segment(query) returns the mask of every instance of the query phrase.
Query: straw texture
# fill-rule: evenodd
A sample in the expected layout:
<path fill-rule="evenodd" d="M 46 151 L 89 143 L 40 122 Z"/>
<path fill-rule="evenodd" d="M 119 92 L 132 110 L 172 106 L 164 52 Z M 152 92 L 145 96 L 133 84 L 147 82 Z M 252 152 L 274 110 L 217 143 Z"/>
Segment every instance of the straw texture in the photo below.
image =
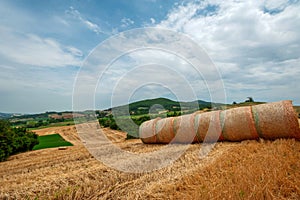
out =
<path fill-rule="evenodd" d="M 255 123 L 252 114 L 252 110 L 250 106 L 246 106 L 248 107 L 240 107 L 226 110 L 222 111 L 221 115 L 222 121 L 221 123 L 224 124 L 222 132 L 225 141 L 235 141 L 250 140 L 254 140 L 259 138 L 259 136 L 256 130 Z"/>
<path fill-rule="evenodd" d="M 175 135 L 173 125 L 174 117 L 169 117 L 171 118 L 165 118 L 157 121 L 155 128 L 156 126 L 155 132 L 157 136 L 157 143 L 161 143 L 165 144 L 170 142 L 174 137 Z"/>
<path fill-rule="evenodd" d="M 255 140 L 259 138 L 269 139 L 286 138 L 291 138 L 300 139 L 300 131 L 297 116 L 293 108 L 292 101 L 287 100 L 278 102 L 264 104 L 253 106 L 248 106 L 219 111 L 215 111 L 203 113 L 196 112 L 192 114 L 169 118 L 161 119 L 159 118 L 144 122 L 140 127 L 140 136 L 144 143 L 186 143 L 205 142 L 228 141 L 232 141 Z"/>
<path fill-rule="evenodd" d="M 209 112 L 198 114 L 196 115 L 195 120 L 195 127 L 197 131 L 197 137 L 199 142 L 204 142 L 202 141 L 209 142 L 214 142 L 218 140 L 223 140 L 222 134 L 221 136 L 222 130 L 220 120 L 220 111 L 211 111 L 213 112 Z"/>
<path fill-rule="evenodd" d="M 260 137 L 266 139 L 289 138 L 293 138 L 300 139 L 300 134 L 299 125 L 296 114 L 293 108 L 292 101 L 285 100 L 287 101 L 280 101 L 282 102 L 270 103 L 261 105 L 253 106 L 252 109 L 253 114 L 257 131 Z"/>
<path fill-rule="evenodd" d="M 196 131 L 194 127 L 194 122 L 195 114 L 191 114 L 187 115 L 183 115 L 175 118 L 174 121 L 174 125 L 175 137 L 172 143 L 190 143 L 194 142 L 196 134 Z"/>
<path fill-rule="evenodd" d="M 149 144 L 153 143 L 157 143 L 157 140 L 155 128 L 156 122 L 160 120 L 162 118 L 154 118 L 156 119 L 149 120 L 145 122 L 142 123 L 139 128 L 139 136 L 141 139 L 143 143 Z"/>

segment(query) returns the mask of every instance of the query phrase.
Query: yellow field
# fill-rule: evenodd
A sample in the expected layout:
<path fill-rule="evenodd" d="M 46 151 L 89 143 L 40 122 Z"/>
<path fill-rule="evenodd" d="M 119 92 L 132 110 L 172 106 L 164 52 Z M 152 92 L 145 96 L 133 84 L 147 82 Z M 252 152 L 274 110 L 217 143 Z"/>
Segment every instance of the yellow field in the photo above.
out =
<path fill-rule="evenodd" d="M 281 139 L 273 141 L 246 141 L 239 143 L 222 142 L 217 144 L 207 157 L 200 159 L 199 154 L 200 144 L 194 144 L 174 163 L 168 167 L 149 173 L 131 174 L 118 171 L 110 168 L 93 158 L 84 147 L 78 137 L 74 125 L 64 127 L 54 127 L 35 131 L 40 135 L 59 133 L 67 140 L 75 145 L 65 150 L 58 150 L 57 148 L 40 150 L 19 154 L 11 157 L 8 161 L 0 163 L 0 199 L 92 199 L 218 199 L 300 199 L 300 142 L 292 139 Z M 124 150 L 135 152 L 146 152 L 156 150 L 164 145 L 143 145 L 140 140 L 133 140 L 125 141 L 125 133 L 106 129 L 105 134 Z M 174 152 L 178 146 L 174 145 Z"/>

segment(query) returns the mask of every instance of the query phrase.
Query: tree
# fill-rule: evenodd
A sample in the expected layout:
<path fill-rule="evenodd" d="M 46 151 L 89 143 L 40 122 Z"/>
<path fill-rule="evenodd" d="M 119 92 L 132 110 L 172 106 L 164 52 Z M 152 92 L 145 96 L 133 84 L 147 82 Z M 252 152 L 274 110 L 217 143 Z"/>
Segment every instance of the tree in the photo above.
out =
<path fill-rule="evenodd" d="M 254 99 L 251 97 L 247 97 L 247 100 L 244 102 L 254 102 Z"/>
<path fill-rule="evenodd" d="M 4 161 L 5 160 L 11 155 L 21 152 L 32 150 L 35 145 L 39 143 L 38 138 L 36 134 L 32 132 L 28 132 L 25 128 L 11 128 L 11 126 L 9 122 L 4 120 L 0 120 L 0 161 Z"/>

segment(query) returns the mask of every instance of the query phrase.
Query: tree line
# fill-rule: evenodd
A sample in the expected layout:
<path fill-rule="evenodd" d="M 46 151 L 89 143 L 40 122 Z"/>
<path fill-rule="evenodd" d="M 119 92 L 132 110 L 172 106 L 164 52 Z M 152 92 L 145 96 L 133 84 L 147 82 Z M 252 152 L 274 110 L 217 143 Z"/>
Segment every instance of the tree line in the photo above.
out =
<path fill-rule="evenodd" d="M 38 138 L 38 136 L 34 133 L 26 130 L 26 128 L 12 128 L 10 123 L 8 121 L 4 120 L 0 120 L 0 161 L 4 161 L 5 160 L 11 155 L 22 152 L 28 151 L 33 149 L 33 147 L 39 143 Z"/>

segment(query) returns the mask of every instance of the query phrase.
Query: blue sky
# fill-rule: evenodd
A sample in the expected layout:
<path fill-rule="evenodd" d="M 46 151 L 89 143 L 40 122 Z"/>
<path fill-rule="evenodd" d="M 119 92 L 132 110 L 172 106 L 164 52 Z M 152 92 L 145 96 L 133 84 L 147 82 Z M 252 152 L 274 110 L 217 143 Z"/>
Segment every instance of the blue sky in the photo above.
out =
<path fill-rule="evenodd" d="M 73 1 L 44 1 L 32 0 L 20 1 L 15 0 L 5 1 L 0 0 L 0 18 L 0 112 L 34 113 L 54 110 L 56 111 L 71 110 L 73 89 L 77 74 L 83 62 L 92 50 L 100 43 L 118 33 L 136 28 L 151 27 L 159 27 L 166 28 L 186 34 L 195 40 L 206 52 L 219 70 L 223 81 L 228 102 L 245 100 L 249 96 L 261 101 L 276 101 L 290 98 L 296 104 L 300 105 L 300 87 L 299 83 L 300 67 L 300 3 L 296 0 L 245 1 L 240 2 L 231 0 L 227 1 L 210 0 L 200 1 L 147 0 Z M 96 103 L 96 108 L 108 108 L 111 104 L 108 93 L 101 93 L 101 87 L 98 92 L 100 103 Z M 133 95 L 133 100 L 163 96 L 168 97 L 168 92 L 152 89 L 151 95 Z M 209 96 L 200 85 L 196 90 L 198 99 L 210 100 Z M 116 71 L 107 82 L 116 80 L 122 73 L 122 64 L 112 68 Z M 127 103 L 128 99 L 119 98 L 118 104 Z M 159 64 L 159 56 L 153 55 Z M 151 51 L 146 53 L 151 56 Z M 186 88 L 180 88 L 183 92 Z M 124 62 L 129 59 L 123 58 Z"/>

